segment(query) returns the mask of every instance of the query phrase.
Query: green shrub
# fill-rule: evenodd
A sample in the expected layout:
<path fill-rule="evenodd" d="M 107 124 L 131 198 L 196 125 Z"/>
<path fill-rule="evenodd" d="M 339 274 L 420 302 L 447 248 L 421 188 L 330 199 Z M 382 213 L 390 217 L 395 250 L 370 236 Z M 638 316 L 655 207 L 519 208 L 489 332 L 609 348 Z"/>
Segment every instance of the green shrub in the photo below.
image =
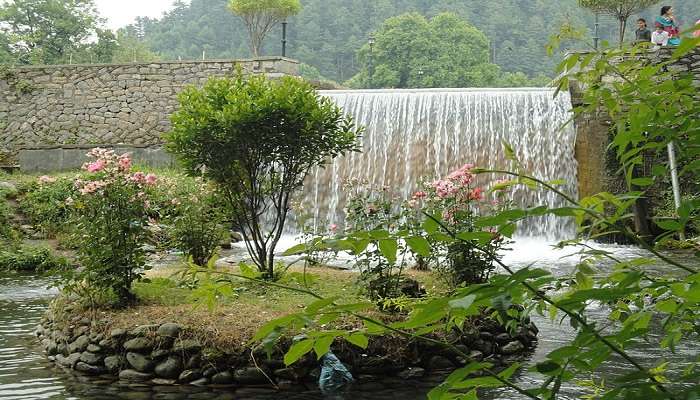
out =
<path fill-rule="evenodd" d="M 18 239 L 18 235 L 16 231 L 12 228 L 12 219 L 11 210 L 5 198 L 0 195 L 0 249 L 4 245 L 6 246 L 16 242 Z"/>
<path fill-rule="evenodd" d="M 50 249 L 43 247 L 38 247 L 22 246 L 18 248 L 7 248 L 0 251 L 0 271 L 8 271 L 39 272 L 68 267 L 69 263 L 65 258 L 55 256 Z"/>
<path fill-rule="evenodd" d="M 206 266 L 210 259 L 215 255 L 218 248 L 227 231 L 224 227 L 226 215 L 225 207 L 221 198 L 213 186 L 205 184 L 200 180 L 185 187 L 181 187 L 179 193 L 170 201 L 175 208 L 173 216 L 169 219 L 170 227 L 168 234 L 174 247 L 180 250 L 187 256 L 191 258 L 193 263 L 200 266 Z"/>
<path fill-rule="evenodd" d="M 53 236 L 64 230 L 71 215 L 70 201 L 78 195 L 73 180 L 62 177 L 58 178 L 46 176 L 42 176 L 36 180 L 26 185 L 23 189 L 24 193 L 19 202 L 20 206 L 20 210 L 27 218 L 30 224 L 38 228 L 49 236 Z"/>
<path fill-rule="evenodd" d="M 275 249 L 283 233 L 293 194 L 300 188 L 311 169 L 326 164 L 330 159 L 356 149 L 358 131 L 351 120 L 329 99 L 320 96 L 310 84 L 291 77 L 269 80 L 263 76 L 244 77 L 241 73 L 235 78 L 213 78 L 201 89 L 190 87 L 180 94 L 180 109 L 172 117 L 173 129 L 166 137 L 168 150 L 176 155 L 191 175 L 203 175 L 216 183 L 228 201 L 232 211 L 232 219 L 252 242 L 248 248 L 251 258 L 265 278 L 274 280 L 274 259 Z"/>

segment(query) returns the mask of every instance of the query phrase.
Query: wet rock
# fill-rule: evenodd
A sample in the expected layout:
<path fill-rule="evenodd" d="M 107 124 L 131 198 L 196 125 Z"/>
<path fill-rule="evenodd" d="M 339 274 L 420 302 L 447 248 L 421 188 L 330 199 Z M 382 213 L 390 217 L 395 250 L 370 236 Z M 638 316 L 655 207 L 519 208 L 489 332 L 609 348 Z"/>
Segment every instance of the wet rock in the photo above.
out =
<path fill-rule="evenodd" d="M 448 359 L 442 356 L 434 356 L 429 360 L 428 365 L 429 370 L 441 370 L 452 369 L 456 366 Z"/>
<path fill-rule="evenodd" d="M 281 390 L 285 391 L 289 391 L 294 389 L 298 386 L 293 382 L 295 381 L 287 380 L 279 380 L 277 383 L 277 387 Z"/>
<path fill-rule="evenodd" d="M 475 361 L 479 362 L 483 360 L 484 356 L 484 354 L 480 351 L 476 350 L 469 352 L 469 357 L 471 361 Z"/>
<path fill-rule="evenodd" d="M 126 361 L 122 356 L 109 356 L 104 359 L 104 364 L 107 370 L 112 373 L 116 373 L 125 365 Z"/>
<path fill-rule="evenodd" d="M 423 368 L 415 367 L 411 368 L 408 368 L 398 373 L 397 377 L 404 379 L 404 380 L 408 380 L 420 378 L 424 376 L 426 372 Z"/>
<path fill-rule="evenodd" d="M 156 378 L 150 381 L 155 385 L 162 385 L 164 386 L 173 385 L 177 382 L 173 379 L 166 379 L 160 378 Z"/>
<path fill-rule="evenodd" d="M 99 353 L 103 350 L 102 349 L 99 345 L 93 344 L 92 343 L 88 345 L 86 349 L 88 352 L 95 353 Z"/>
<path fill-rule="evenodd" d="M 149 352 L 153 347 L 152 342 L 146 338 L 138 337 L 139 338 L 132 339 L 126 342 L 125 342 L 123 346 L 125 350 L 132 352 Z"/>
<path fill-rule="evenodd" d="M 492 342 L 495 340 L 494 336 L 491 332 L 487 331 L 481 331 L 479 334 L 479 339 L 484 340 L 482 341 Z"/>
<path fill-rule="evenodd" d="M 260 369 L 252 367 L 249 367 L 237 370 L 236 370 L 234 374 L 234 379 L 238 382 L 245 385 L 250 385 L 269 382 L 268 378 L 265 375 Z"/>
<path fill-rule="evenodd" d="M 160 359 L 169 355 L 170 354 L 170 350 L 164 349 L 156 349 L 158 350 L 154 350 L 151 354 L 151 358 L 155 359 L 153 360 Z"/>
<path fill-rule="evenodd" d="M 113 339 L 102 339 L 97 345 L 103 349 L 109 350 L 113 350 L 116 349 L 117 345 L 116 341 Z"/>
<path fill-rule="evenodd" d="M 87 351 L 86 351 L 81 354 L 80 361 L 81 361 L 85 363 L 93 365 L 97 365 L 101 363 L 102 362 L 103 356 Z"/>
<path fill-rule="evenodd" d="M 99 375 L 104 373 L 105 372 L 105 368 L 100 366 L 93 365 L 83 362 L 78 362 L 75 367 L 75 370 L 89 375 Z"/>
<path fill-rule="evenodd" d="M 210 378 L 218 372 L 216 368 L 212 367 L 207 367 L 209 368 L 205 368 L 202 372 L 203 377 Z"/>
<path fill-rule="evenodd" d="M 123 329 L 113 329 L 112 331 L 111 329 L 109 336 L 113 339 L 118 339 L 123 337 L 128 333 Z"/>
<path fill-rule="evenodd" d="M 295 381 L 299 381 L 303 379 L 308 373 L 308 371 L 304 369 L 296 368 L 282 368 L 274 371 L 274 376 L 281 379 Z"/>
<path fill-rule="evenodd" d="M 175 338 L 179 336 L 179 335 L 182 330 L 182 326 L 178 324 L 174 323 L 165 323 L 160 326 L 157 331 L 157 334 L 160 336 Z"/>
<path fill-rule="evenodd" d="M 214 384 L 223 385 L 232 384 L 234 380 L 232 375 L 231 372 L 227 371 L 223 371 L 216 374 L 211 377 L 211 383 Z"/>
<path fill-rule="evenodd" d="M 133 352 L 129 352 L 126 356 L 127 361 L 132 368 L 140 372 L 151 372 L 154 368 L 154 363 L 150 358 L 138 353 Z"/>
<path fill-rule="evenodd" d="M 202 346 L 198 341 L 189 339 L 179 340 L 174 343 L 172 350 L 175 352 L 183 352 L 188 353 L 195 352 L 200 350 Z"/>
<path fill-rule="evenodd" d="M 525 346 L 519 341 L 513 341 L 503 346 L 500 350 L 500 352 L 505 355 L 510 355 L 514 354 L 519 353 L 525 350 Z"/>
<path fill-rule="evenodd" d="M 183 383 L 187 383 L 195 381 L 202 378 L 202 374 L 198 371 L 192 370 L 185 370 L 179 375 L 178 380 L 179 381 Z"/>
<path fill-rule="evenodd" d="M 188 359 L 185 365 L 185 369 L 198 369 L 202 364 L 202 358 L 200 354 L 196 354 L 194 355 Z"/>
<path fill-rule="evenodd" d="M 480 339 L 476 341 L 475 341 L 473 346 L 475 350 L 479 351 L 486 357 L 492 354 L 493 354 L 493 344 L 494 343 Z"/>
<path fill-rule="evenodd" d="M 85 351 L 90 342 L 89 337 L 85 335 L 80 335 L 76 340 L 69 344 L 68 348 L 68 352 L 71 353 L 81 352 Z"/>
<path fill-rule="evenodd" d="M 208 384 L 209 383 L 209 379 L 205 378 L 201 378 L 190 382 L 191 385 L 198 386 L 203 386 Z"/>
<path fill-rule="evenodd" d="M 128 369 L 120 372 L 119 375 L 119 379 L 124 381 L 141 382 L 147 381 L 152 379 L 153 375 L 148 373 L 144 373 L 134 370 Z"/>
<path fill-rule="evenodd" d="M 59 354 L 59 347 L 57 343 L 51 340 L 50 339 L 45 347 L 46 351 L 49 356 L 54 356 L 58 354 Z"/>
<path fill-rule="evenodd" d="M 512 341 L 512 337 L 507 333 L 502 333 L 498 335 L 497 335 L 495 339 L 498 344 L 503 345 L 508 343 Z"/>
<path fill-rule="evenodd" d="M 58 364 L 64 367 L 70 368 L 74 368 L 77 363 L 80 359 L 81 355 L 81 353 L 73 353 L 66 357 L 60 354 L 56 356 L 56 360 Z"/>
<path fill-rule="evenodd" d="M 151 324 L 149 325 L 145 325 L 139 326 L 129 331 L 129 335 L 136 337 L 144 336 L 152 332 L 156 331 L 159 327 L 159 325 L 155 324 Z"/>
<path fill-rule="evenodd" d="M 74 328 L 73 335 L 75 337 L 79 337 L 85 335 L 89 332 L 89 327 L 85 325 L 82 325 L 75 329 Z M 89 341 L 89 336 L 88 339 Z"/>
<path fill-rule="evenodd" d="M 170 356 L 164 361 L 158 364 L 155 368 L 155 374 L 162 378 L 170 379 L 174 379 L 178 378 L 182 370 L 182 360 L 178 357 Z"/>
<path fill-rule="evenodd" d="M 232 242 L 235 243 L 242 242 L 244 239 L 244 235 L 238 232 L 231 232 L 230 237 Z"/>

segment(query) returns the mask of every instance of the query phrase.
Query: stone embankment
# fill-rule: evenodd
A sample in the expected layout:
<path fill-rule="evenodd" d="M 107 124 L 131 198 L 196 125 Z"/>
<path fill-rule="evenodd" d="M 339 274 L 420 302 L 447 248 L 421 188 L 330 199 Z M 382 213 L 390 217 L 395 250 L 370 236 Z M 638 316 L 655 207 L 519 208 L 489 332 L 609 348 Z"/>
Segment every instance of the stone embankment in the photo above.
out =
<path fill-rule="evenodd" d="M 306 384 L 312 388 L 318 381 L 320 366 L 315 357 L 307 356 L 291 367 L 286 367 L 282 361 L 283 354 L 280 350 L 268 358 L 263 351 L 255 351 L 252 355 L 250 350 L 229 352 L 207 346 L 195 338 L 188 329 L 176 323 L 168 323 L 140 326 L 129 329 L 107 329 L 105 322 L 73 314 L 72 306 L 62 312 L 61 320 L 50 313 L 45 316 L 36 332 L 50 360 L 63 367 L 81 374 L 107 377 L 124 382 L 157 385 L 202 385 L 269 386 L 282 389 Z M 336 343 L 332 349 L 359 381 L 370 382 L 380 377 L 395 376 L 399 379 L 415 379 L 455 369 L 469 362 L 449 350 L 429 346 L 414 340 L 381 337 L 372 339 L 368 348 L 363 350 L 346 343 Z M 496 323 L 487 323 L 473 333 L 451 338 L 455 347 L 475 361 L 487 360 L 500 368 L 522 359 L 532 351 L 537 343 L 537 329 L 533 323 L 521 328 L 512 336 Z"/>

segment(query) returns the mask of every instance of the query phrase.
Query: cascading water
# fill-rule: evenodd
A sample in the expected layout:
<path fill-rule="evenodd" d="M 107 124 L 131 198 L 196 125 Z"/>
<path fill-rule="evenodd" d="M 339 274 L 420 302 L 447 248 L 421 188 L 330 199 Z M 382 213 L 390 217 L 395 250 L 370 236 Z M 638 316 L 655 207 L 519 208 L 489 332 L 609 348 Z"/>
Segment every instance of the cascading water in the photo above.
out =
<path fill-rule="evenodd" d="M 428 90 L 396 90 L 322 91 L 321 95 L 331 98 L 365 130 L 362 140 L 362 152 L 339 158 L 326 168 L 313 171 L 306 184 L 303 204 L 314 210 L 314 226 L 318 228 L 326 224 L 340 224 L 344 217 L 343 211 L 346 195 L 342 188 L 343 182 L 353 179 L 387 187 L 408 199 L 422 180 L 441 178 L 467 162 L 488 169 L 511 169 L 511 163 L 505 158 L 504 141 L 512 146 L 526 171 L 543 180 L 564 180 L 563 192 L 577 196 L 576 161 L 574 157 L 575 129 L 569 121 L 572 117 L 570 96 L 564 91 L 555 98 L 553 89 L 432 89 Z M 521 225 L 518 236 L 540 237 L 553 240 L 571 237 L 575 229 L 572 221 L 551 216 L 535 218 Z M 518 205 L 525 207 L 544 205 L 558 207 L 566 204 L 552 192 L 534 191 L 520 186 L 513 190 L 513 198 Z M 481 177 L 479 183 L 484 185 L 503 176 Z"/>

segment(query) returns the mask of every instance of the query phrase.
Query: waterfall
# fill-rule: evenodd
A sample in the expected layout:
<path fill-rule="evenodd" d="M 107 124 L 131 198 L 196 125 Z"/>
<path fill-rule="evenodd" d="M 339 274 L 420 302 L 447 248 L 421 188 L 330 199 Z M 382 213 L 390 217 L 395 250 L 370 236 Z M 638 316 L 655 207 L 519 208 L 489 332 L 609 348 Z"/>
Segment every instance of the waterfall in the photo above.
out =
<path fill-rule="evenodd" d="M 362 152 L 350 154 L 337 159 L 325 168 L 313 171 L 304 188 L 303 205 L 313 210 L 314 226 L 318 228 L 326 224 L 342 224 L 345 199 L 342 183 L 352 178 L 387 187 L 407 199 L 419 188 L 421 180 L 442 177 L 468 162 L 488 169 L 512 169 L 505 156 L 502 141 L 511 144 L 526 171 L 543 180 L 564 180 L 568 182 L 560 188 L 568 194 L 577 195 L 577 164 L 574 156 L 575 130 L 572 123 L 566 124 L 572 117 L 570 96 L 564 91 L 554 98 L 554 91 L 549 89 L 432 89 L 428 90 L 373 90 L 321 91 L 320 94 L 333 100 L 365 130 L 361 142 Z M 517 236 L 542 237 L 551 240 L 570 238 L 575 232 L 573 221 L 550 216 L 531 219 L 520 225 Z M 565 206 L 564 201 L 552 193 L 518 186 L 512 193 L 516 204 L 523 207 L 545 205 L 556 207 Z M 484 185 L 503 176 L 481 177 L 479 183 Z"/>

